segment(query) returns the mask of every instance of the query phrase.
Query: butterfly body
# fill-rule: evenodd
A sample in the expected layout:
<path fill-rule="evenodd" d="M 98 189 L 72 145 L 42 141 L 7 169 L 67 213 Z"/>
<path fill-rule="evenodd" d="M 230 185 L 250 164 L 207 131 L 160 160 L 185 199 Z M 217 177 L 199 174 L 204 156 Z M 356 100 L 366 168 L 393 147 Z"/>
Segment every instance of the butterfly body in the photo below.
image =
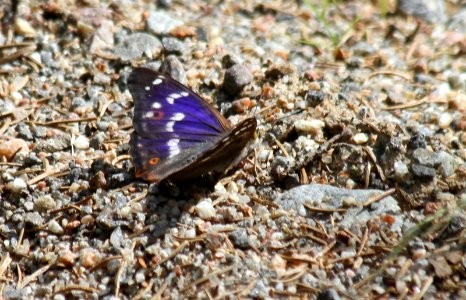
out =
<path fill-rule="evenodd" d="M 234 127 L 214 108 L 194 92 L 173 79 L 146 68 L 135 68 L 128 78 L 128 86 L 134 102 L 134 112 L 133 125 L 135 130 L 131 137 L 131 152 L 136 171 L 136 176 L 149 181 L 159 182 L 167 178 L 175 180 L 183 180 L 195 178 L 210 172 L 222 173 L 231 166 L 237 163 L 247 145 L 253 138 L 257 124 L 255 118 L 247 118 Z"/>

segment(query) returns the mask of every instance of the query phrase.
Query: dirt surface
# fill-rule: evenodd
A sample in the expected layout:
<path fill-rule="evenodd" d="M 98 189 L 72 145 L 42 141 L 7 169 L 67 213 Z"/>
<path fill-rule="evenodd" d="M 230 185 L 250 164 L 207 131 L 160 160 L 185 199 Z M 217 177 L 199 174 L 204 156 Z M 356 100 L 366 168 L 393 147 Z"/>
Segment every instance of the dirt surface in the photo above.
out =
<path fill-rule="evenodd" d="M 466 5 L 464 1 L 387 1 L 188 1 L 74 1 L 1 1 L 0 12 L 0 293 L 4 299 L 242 299 L 466 299 L 465 223 L 466 192 Z M 253 115 L 258 121 L 257 136 L 246 158 L 209 187 L 204 179 L 181 185 L 168 182 L 158 185 L 135 178 L 128 141 L 133 130 L 133 100 L 125 84 L 130 71 L 140 65 L 164 72 L 199 93 L 234 125 Z"/>

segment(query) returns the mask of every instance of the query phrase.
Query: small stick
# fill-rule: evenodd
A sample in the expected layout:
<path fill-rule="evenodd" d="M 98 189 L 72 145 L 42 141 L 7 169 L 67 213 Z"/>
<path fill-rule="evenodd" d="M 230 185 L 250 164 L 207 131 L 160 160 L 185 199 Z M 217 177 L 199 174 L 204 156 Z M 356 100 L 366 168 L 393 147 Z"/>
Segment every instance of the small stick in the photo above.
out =
<path fill-rule="evenodd" d="M 86 122 L 93 121 L 97 120 L 97 117 L 89 117 L 87 118 L 69 119 L 60 120 L 45 122 L 31 122 L 35 125 L 46 126 L 51 126 L 55 125 L 72 123 L 81 122 Z"/>
<path fill-rule="evenodd" d="M 423 287 L 422 285 L 421 291 L 412 298 L 414 300 L 421 300 L 433 282 L 433 276 L 429 277 L 423 282 Z"/>
<path fill-rule="evenodd" d="M 124 160 L 131 159 L 131 156 L 129 155 L 121 155 L 117 157 L 111 162 L 112 166 L 114 166 L 119 162 Z"/>
<path fill-rule="evenodd" d="M 409 76 L 409 75 L 399 72 L 388 70 L 379 70 L 381 71 L 376 71 L 370 74 L 369 73 L 368 79 L 380 75 L 387 75 L 396 76 L 404 79 L 408 81 L 411 81 L 411 79 Z"/>
<path fill-rule="evenodd" d="M 375 197 L 368 200 L 363 204 L 363 207 L 366 207 L 370 205 L 375 202 L 379 201 L 395 193 L 396 191 L 396 189 L 394 188 L 391 189 L 386 191 L 380 194 Z"/>
<path fill-rule="evenodd" d="M 22 281 L 18 283 L 18 287 L 21 288 L 23 288 L 36 279 L 41 275 L 47 271 L 48 271 L 52 264 L 49 264 L 39 269 L 30 275 L 26 276 Z"/>
<path fill-rule="evenodd" d="M 424 97 L 423 99 L 416 101 L 412 101 L 404 104 L 396 105 L 388 107 L 383 107 L 382 110 L 390 111 L 402 109 L 410 108 L 414 107 L 427 103 L 427 101 Z"/>
<path fill-rule="evenodd" d="M 29 185 L 31 185 L 36 183 L 47 177 L 55 175 L 61 173 L 62 171 L 58 169 L 51 169 L 49 170 L 45 170 L 45 172 L 33 178 L 26 183 Z"/>
<path fill-rule="evenodd" d="M 314 207 L 306 203 L 302 204 L 308 209 L 312 211 L 324 213 L 342 212 L 343 213 L 347 211 L 347 209 L 342 209 L 334 208 L 336 209 L 330 208 L 324 208 Z"/>
<path fill-rule="evenodd" d="M 177 255 L 180 252 L 187 246 L 189 245 L 189 241 L 184 241 L 180 246 L 175 249 L 171 254 L 164 259 L 163 259 L 156 265 L 160 265 L 171 259 Z"/>
<path fill-rule="evenodd" d="M 363 148 L 364 150 L 368 155 L 370 159 L 371 159 L 375 166 L 378 174 L 379 174 L 380 179 L 384 182 L 386 181 L 386 178 L 384 173 L 380 166 L 377 163 L 377 159 L 374 154 L 372 150 L 372 149 L 367 146 L 364 146 Z"/>
<path fill-rule="evenodd" d="M 87 286 L 71 285 L 69 285 L 53 293 L 54 296 L 61 293 L 66 293 L 75 290 L 81 291 L 89 293 L 97 293 L 100 291 L 99 289 Z"/>

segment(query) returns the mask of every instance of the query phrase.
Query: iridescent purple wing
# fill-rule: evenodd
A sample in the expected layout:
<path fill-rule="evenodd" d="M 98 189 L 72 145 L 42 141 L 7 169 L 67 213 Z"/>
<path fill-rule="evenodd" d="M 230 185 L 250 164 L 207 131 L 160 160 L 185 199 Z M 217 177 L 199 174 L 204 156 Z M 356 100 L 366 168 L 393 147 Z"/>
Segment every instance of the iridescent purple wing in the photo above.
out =
<path fill-rule="evenodd" d="M 147 68 L 135 68 L 128 78 L 128 87 L 133 97 L 134 105 L 134 113 L 133 124 L 135 131 L 131 137 L 131 152 L 136 171 L 136 176 L 146 180 L 158 182 L 170 176 L 185 178 L 195 177 L 211 170 L 221 168 L 225 161 L 222 153 L 214 149 L 223 148 L 224 140 L 228 140 L 231 133 L 238 132 L 238 128 L 233 129 L 224 117 L 198 95 L 175 80 Z M 239 144 L 232 147 L 233 151 L 240 145 L 241 151 L 254 133 L 256 124 L 254 119 L 254 129 L 248 124 L 248 134 L 243 130 L 239 130 L 240 134 L 235 134 L 233 139 Z"/>

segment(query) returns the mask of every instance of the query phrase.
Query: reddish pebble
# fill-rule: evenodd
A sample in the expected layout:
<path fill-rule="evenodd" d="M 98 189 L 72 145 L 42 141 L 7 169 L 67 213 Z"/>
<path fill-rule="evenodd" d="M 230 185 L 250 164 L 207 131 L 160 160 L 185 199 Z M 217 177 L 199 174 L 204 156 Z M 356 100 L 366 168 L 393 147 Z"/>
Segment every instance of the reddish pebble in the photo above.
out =
<path fill-rule="evenodd" d="M 439 207 L 439 203 L 429 202 L 427 204 L 426 202 L 424 213 L 426 215 L 434 214 L 438 211 Z"/>
<path fill-rule="evenodd" d="M 178 277 L 180 277 L 183 273 L 181 267 L 178 265 L 176 265 L 173 270 Z"/>
<path fill-rule="evenodd" d="M 25 152 L 29 152 L 29 148 L 27 144 L 24 140 L 15 138 L 10 140 L 4 141 L 0 141 L 0 158 L 4 157 L 8 161 L 10 161 L 14 157 L 16 153 L 21 151 Z"/>
<path fill-rule="evenodd" d="M 80 226 L 81 224 L 82 223 L 78 220 L 73 220 L 75 221 L 71 221 L 66 225 L 66 229 L 69 230 L 74 229 Z"/>
<path fill-rule="evenodd" d="M 74 266 L 76 257 L 74 253 L 69 250 L 62 250 L 64 251 L 60 251 L 59 254 L 57 261 L 58 264 L 68 267 L 70 267 Z"/>
<path fill-rule="evenodd" d="M 393 223 L 397 220 L 391 215 L 386 215 L 381 218 L 383 222 L 387 223 L 389 225 L 395 224 Z"/>
<path fill-rule="evenodd" d="M 82 266 L 86 268 L 90 268 L 94 267 L 97 263 L 98 262 L 98 258 L 96 254 L 95 254 L 93 250 L 86 250 L 82 252 L 81 257 L 81 262 Z"/>
<path fill-rule="evenodd" d="M 181 38 L 192 37 L 196 36 L 196 33 L 195 28 L 188 26 L 181 25 L 176 27 L 170 31 L 170 35 L 174 37 Z"/>
<path fill-rule="evenodd" d="M 233 101 L 232 106 L 233 111 L 236 113 L 242 113 L 246 111 L 250 106 L 251 104 L 251 100 L 248 98 L 244 98 L 240 99 Z"/>

